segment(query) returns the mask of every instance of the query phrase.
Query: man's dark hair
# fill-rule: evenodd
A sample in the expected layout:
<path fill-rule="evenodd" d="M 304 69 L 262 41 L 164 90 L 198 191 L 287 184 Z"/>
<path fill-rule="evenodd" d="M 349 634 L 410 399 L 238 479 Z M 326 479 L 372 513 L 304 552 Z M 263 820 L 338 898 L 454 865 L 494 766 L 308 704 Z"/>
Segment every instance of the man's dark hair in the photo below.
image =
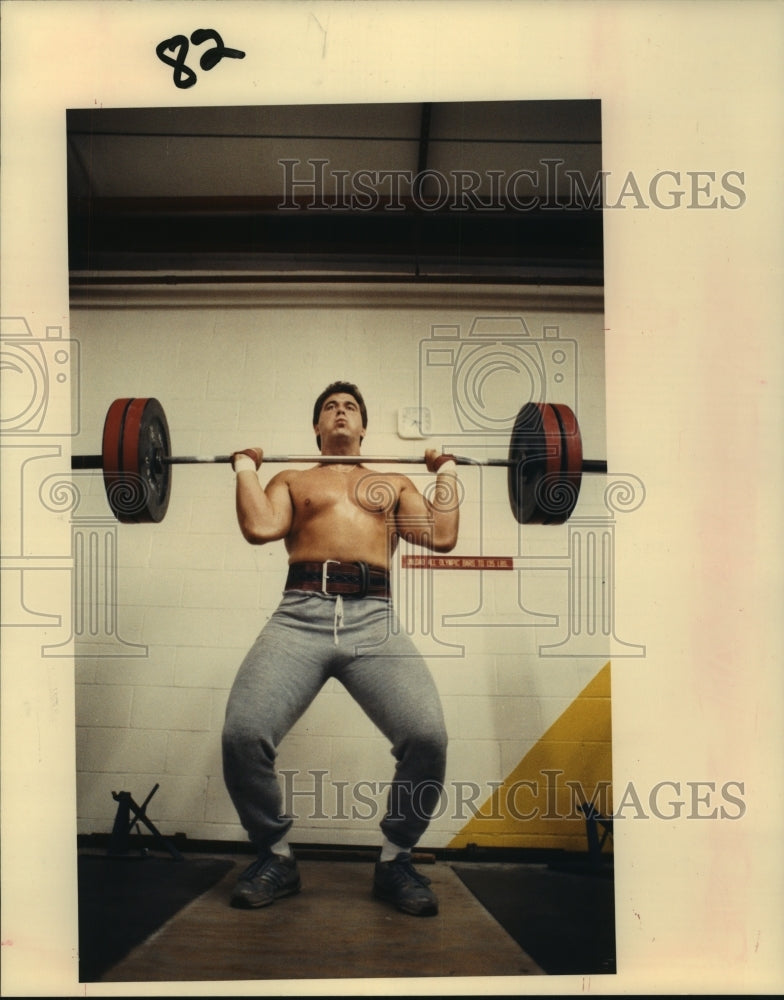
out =
<path fill-rule="evenodd" d="M 345 381 L 336 381 L 327 386 L 318 397 L 315 403 L 313 413 L 313 425 L 315 426 L 318 422 L 323 405 L 327 398 L 334 394 L 345 393 L 353 396 L 359 406 L 363 428 L 366 429 L 368 420 L 365 402 L 358 388 L 355 384 Z M 317 434 L 317 447 L 321 450 L 321 438 Z"/>

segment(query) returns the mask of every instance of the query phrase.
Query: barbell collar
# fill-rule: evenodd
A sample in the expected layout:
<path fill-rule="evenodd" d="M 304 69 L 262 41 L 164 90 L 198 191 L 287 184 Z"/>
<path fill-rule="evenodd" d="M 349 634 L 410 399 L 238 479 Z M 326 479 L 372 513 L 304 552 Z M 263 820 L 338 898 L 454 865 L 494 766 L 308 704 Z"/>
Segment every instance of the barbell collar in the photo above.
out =
<path fill-rule="evenodd" d="M 582 463 L 582 472 L 590 474 L 607 474 L 608 470 L 608 463 L 604 460 L 594 460 L 584 459 Z"/>
<path fill-rule="evenodd" d="M 103 457 L 99 455 L 75 455 L 71 457 L 71 470 L 97 470 L 103 468 Z"/>

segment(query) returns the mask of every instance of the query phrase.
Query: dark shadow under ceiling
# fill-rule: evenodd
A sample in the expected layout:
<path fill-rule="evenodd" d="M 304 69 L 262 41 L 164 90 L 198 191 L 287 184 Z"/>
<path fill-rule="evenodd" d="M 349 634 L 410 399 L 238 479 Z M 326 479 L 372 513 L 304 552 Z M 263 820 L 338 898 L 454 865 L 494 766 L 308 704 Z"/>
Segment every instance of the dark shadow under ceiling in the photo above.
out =
<path fill-rule="evenodd" d="M 587 285 L 603 285 L 600 104 L 599 100 L 422 104 L 68 110 L 67 117 L 69 260 L 72 281 L 137 281 L 270 280 L 455 281 Z"/>

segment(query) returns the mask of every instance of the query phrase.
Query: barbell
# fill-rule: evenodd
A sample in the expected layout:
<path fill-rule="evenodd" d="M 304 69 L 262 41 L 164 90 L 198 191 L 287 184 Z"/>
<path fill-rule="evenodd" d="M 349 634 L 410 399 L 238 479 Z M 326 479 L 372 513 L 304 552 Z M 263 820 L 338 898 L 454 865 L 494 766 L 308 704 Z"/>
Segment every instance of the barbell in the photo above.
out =
<path fill-rule="evenodd" d="M 575 413 L 565 404 L 526 402 L 516 416 L 506 458 L 476 458 L 454 455 L 457 465 L 507 467 L 509 501 L 515 519 L 522 524 L 561 524 L 571 516 L 578 500 L 583 473 L 607 473 L 606 461 L 583 459 L 581 434 Z M 169 428 L 164 410 L 157 398 L 117 398 L 108 409 L 103 429 L 101 456 L 72 456 L 71 469 L 102 469 L 108 503 L 115 517 L 122 523 L 158 523 L 164 518 L 170 499 L 174 464 L 231 463 L 232 455 L 174 457 L 171 453 Z M 264 463 L 307 464 L 357 464 L 356 456 L 318 455 L 264 455 Z M 424 456 L 361 456 L 362 464 L 425 464 Z"/>

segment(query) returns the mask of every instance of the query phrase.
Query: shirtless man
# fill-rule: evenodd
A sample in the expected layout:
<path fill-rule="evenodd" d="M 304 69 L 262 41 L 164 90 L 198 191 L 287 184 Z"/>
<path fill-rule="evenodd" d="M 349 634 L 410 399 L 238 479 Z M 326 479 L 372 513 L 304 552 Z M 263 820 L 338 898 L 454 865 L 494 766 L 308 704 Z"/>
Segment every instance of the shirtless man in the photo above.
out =
<path fill-rule="evenodd" d="M 432 449 L 425 451 L 425 465 L 436 477 L 432 498 L 422 494 L 405 474 L 372 472 L 361 463 L 360 448 L 367 426 L 367 413 L 360 391 L 351 383 L 335 382 L 317 398 L 312 420 L 320 454 L 356 457 L 356 462 L 319 464 L 306 470 L 285 470 L 274 476 L 263 490 L 257 474 L 264 457 L 259 447 L 234 454 L 237 518 L 244 537 L 254 545 L 283 539 L 289 556 L 289 569 L 282 600 L 243 661 L 229 697 L 223 734 L 223 768 L 227 788 L 258 857 L 239 878 L 230 902 L 238 907 L 260 907 L 300 890 L 300 876 L 287 837 L 293 819 L 284 815 L 275 764 L 278 745 L 330 677 L 337 677 L 388 740 L 397 762 L 381 827 L 383 840 L 373 879 L 373 895 L 415 915 L 434 915 L 439 904 L 426 879 L 411 864 L 411 851 L 426 829 L 443 787 L 447 739 L 439 697 L 423 658 L 407 635 L 394 626 L 388 567 L 400 537 L 432 551 L 447 552 L 456 545 L 459 519 L 455 460 Z"/>

